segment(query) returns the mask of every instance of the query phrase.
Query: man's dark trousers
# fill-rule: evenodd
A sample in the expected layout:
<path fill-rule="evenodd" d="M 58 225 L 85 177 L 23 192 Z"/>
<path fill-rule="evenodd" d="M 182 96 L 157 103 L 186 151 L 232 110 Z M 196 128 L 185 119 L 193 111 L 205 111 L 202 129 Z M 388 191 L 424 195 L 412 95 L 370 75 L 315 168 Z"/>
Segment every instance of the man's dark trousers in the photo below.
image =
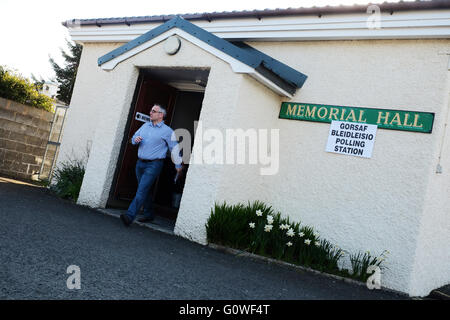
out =
<path fill-rule="evenodd" d="M 163 159 L 146 162 L 138 159 L 136 166 L 136 175 L 138 183 L 138 188 L 135 197 L 131 203 L 127 211 L 127 215 L 130 219 L 130 221 L 133 221 L 139 212 L 140 208 L 144 205 L 144 217 L 149 218 L 153 218 L 152 196 L 149 192 L 154 182 L 160 173 L 162 169 L 164 163 Z"/>

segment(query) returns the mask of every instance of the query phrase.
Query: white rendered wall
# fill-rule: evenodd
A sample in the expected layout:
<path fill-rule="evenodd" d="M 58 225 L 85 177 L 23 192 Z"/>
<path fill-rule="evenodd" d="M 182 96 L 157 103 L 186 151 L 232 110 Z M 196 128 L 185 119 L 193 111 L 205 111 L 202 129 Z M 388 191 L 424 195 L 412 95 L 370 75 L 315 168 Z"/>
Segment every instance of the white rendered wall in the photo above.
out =
<path fill-rule="evenodd" d="M 228 64 L 186 41 L 182 39 L 182 47 L 176 55 L 168 57 L 160 43 L 121 63 L 112 71 L 105 71 L 97 66 L 97 58 L 113 49 L 117 44 L 94 45 L 85 44 L 79 73 L 77 79 L 73 101 L 64 138 L 62 151 L 73 150 L 72 157 L 81 157 L 84 151 L 83 147 L 89 140 L 93 141 L 85 175 L 78 203 L 94 207 L 105 207 L 109 193 L 127 118 L 130 108 L 139 68 L 144 67 L 185 67 L 210 68 L 207 88 L 203 102 L 201 117 L 205 129 L 220 123 L 225 127 L 229 126 L 230 113 L 236 106 L 238 90 L 243 76 L 234 73 Z M 221 174 L 220 167 L 200 166 L 191 166 L 186 183 L 186 191 L 181 202 L 180 212 L 174 232 L 198 242 L 205 243 L 206 236 L 204 228 L 204 223 L 217 196 L 215 191 L 218 187 Z M 208 192 L 203 192 L 206 184 Z M 192 179 L 192 177 L 201 177 L 201 179 Z M 66 159 L 61 156 L 58 161 Z"/>

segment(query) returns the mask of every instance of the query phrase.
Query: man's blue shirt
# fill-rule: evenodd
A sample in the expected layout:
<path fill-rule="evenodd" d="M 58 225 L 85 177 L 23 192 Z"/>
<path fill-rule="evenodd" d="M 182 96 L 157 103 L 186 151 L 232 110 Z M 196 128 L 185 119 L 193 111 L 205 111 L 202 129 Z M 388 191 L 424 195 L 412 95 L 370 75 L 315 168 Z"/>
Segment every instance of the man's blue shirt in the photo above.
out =
<path fill-rule="evenodd" d="M 137 145 L 134 141 L 137 136 L 141 136 L 143 138 L 139 145 L 138 154 L 138 158 L 143 159 L 148 159 L 152 160 L 157 159 L 165 159 L 169 148 L 172 155 L 174 155 L 172 158 L 176 168 L 181 168 L 181 164 L 182 160 L 180 156 L 179 147 L 173 130 L 162 121 L 154 125 L 151 121 L 145 123 L 136 131 L 131 140 L 132 145 Z"/>

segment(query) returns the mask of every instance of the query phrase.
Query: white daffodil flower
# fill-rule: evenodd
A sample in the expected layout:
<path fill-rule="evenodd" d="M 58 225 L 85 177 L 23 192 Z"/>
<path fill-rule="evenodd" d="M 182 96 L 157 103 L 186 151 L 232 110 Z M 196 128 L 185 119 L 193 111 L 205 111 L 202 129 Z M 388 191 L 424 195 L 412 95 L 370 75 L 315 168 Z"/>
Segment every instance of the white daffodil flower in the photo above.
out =
<path fill-rule="evenodd" d="M 262 216 L 262 211 L 261 210 L 257 210 L 256 213 L 257 216 Z"/>
<path fill-rule="evenodd" d="M 270 232 L 272 230 L 273 226 L 274 225 L 269 224 L 267 225 L 265 225 L 264 230 L 266 232 Z"/>
<path fill-rule="evenodd" d="M 269 215 L 268 214 L 267 219 L 268 224 L 270 224 L 270 226 L 273 222 L 273 216 Z"/>
<path fill-rule="evenodd" d="M 315 244 L 316 246 L 320 246 L 320 242 L 318 241 L 316 241 Z"/>
<path fill-rule="evenodd" d="M 307 239 L 303 242 L 307 245 L 310 245 L 311 241 L 312 240 Z"/>
<path fill-rule="evenodd" d="M 317 238 L 321 237 L 320 236 L 320 234 L 316 232 L 315 234 L 314 232 L 314 236 Z"/>
<path fill-rule="evenodd" d="M 255 223 L 251 222 L 252 223 L 249 223 L 250 228 L 253 228 L 251 229 L 255 228 Z"/>
<path fill-rule="evenodd" d="M 299 235 L 301 237 L 303 237 L 305 234 L 302 232 L 300 232 Z"/>
<path fill-rule="evenodd" d="M 287 242 L 287 244 L 286 245 L 290 247 L 291 245 L 292 247 L 292 243 L 291 242 Z"/>
<path fill-rule="evenodd" d="M 287 231 L 287 236 L 292 237 L 295 235 L 295 234 L 292 228 L 288 228 L 290 229 Z"/>

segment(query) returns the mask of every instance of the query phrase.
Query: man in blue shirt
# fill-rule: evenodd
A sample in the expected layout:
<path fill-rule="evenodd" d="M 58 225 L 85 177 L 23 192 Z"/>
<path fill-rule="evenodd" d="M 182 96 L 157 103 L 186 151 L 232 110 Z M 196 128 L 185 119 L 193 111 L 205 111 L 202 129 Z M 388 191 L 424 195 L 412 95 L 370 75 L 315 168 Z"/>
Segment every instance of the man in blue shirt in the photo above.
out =
<path fill-rule="evenodd" d="M 166 110 L 156 103 L 150 111 L 150 121 L 143 124 L 132 137 L 131 142 L 134 145 L 139 144 L 138 155 L 138 160 L 136 166 L 136 173 L 138 184 L 136 195 L 129 207 L 126 214 L 121 214 L 120 218 L 127 227 L 132 223 L 142 206 L 144 206 L 144 217 L 138 220 L 140 222 L 151 222 L 154 218 L 152 203 L 152 197 L 149 192 L 154 182 L 161 171 L 163 166 L 164 160 L 169 149 L 178 174 L 182 171 L 182 161 L 179 152 L 179 147 L 172 129 L 169 126 L 165 125 L 163 120 L 166 114 Z"/>

